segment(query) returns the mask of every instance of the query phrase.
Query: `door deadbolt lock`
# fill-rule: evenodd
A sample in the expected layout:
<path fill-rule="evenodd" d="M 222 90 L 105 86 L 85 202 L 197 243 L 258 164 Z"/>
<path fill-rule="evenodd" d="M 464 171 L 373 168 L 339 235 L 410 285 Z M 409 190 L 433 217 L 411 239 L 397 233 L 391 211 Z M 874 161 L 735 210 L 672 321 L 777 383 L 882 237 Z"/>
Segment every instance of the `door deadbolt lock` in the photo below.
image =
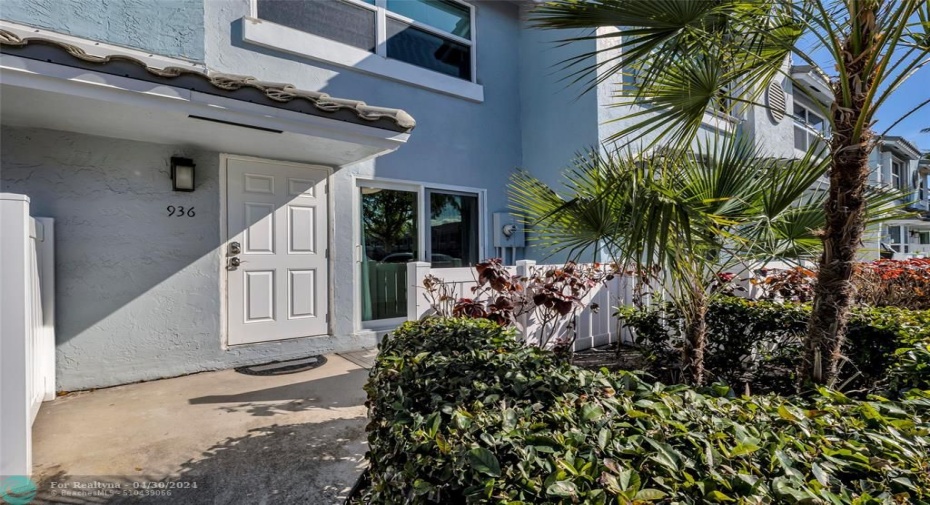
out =
<path fill-rule="evenodd" d="M 229 249 L 229 253 L 235 255 L 240 254 L 241 252 L 241 247 L 239 242 L 230 242 Z"/>
<path fill-rule="evenodd" d="M 241 261 L 238 257 L 234 257 L 229 259 L 229 266 L 232 268 L 236 268 L 240 266 L 241 265 Z"/>

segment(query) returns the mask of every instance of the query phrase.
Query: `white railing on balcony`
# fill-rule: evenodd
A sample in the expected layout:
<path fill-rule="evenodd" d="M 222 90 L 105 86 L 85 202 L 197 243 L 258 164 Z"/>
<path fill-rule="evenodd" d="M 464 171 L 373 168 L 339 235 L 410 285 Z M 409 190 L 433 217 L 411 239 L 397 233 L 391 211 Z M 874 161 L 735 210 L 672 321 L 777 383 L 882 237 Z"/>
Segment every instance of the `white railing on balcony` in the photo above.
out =
<path fill-rule="evenodd" d="M 54 228 L 52 219 L 30 217 L 29 197 L 13 194 L 0 194 L 0 302 L 0 475 L 29 475 L 31 471 L 31 428 L 42 402 L 55 398 L 54 264 Z"/>
<path fill-rule="evenodd" d="M 632 305 L 635 279 L 630 276 L 617 275 L 610 280 L 598 285 L 581 301 L 583 308 L 575 315 L 574 328 L 575 337 L 574 350 L 581 350 L 617 342 L 632 342 L 632 336 L 627 328 L 622 328 L 618 319 L 614 315 L 616 306 Z M 444 284 L 451 286 L 456 298 L 474 298 L 471 288 L 477 285 L 475 268 L 447 268 L 433 269 L 427 262 L 412 262 L 407 264 L 408 306 L 408 320 L 418 320 L 430 311 L 431 306 L 423 280 L 430 275 L 442 280 Z M 517 261 L 517 266 L 506 267 L 509 272 L 520 277 L 527 277 L 536 269 L 559 268 L 563 265 L 537 265 L 533 260 Z M 521 322 L 522 338 L 531 340 L 540 328 L 539 323 L 533 319 L 532 315 L 527 315 Z"/>

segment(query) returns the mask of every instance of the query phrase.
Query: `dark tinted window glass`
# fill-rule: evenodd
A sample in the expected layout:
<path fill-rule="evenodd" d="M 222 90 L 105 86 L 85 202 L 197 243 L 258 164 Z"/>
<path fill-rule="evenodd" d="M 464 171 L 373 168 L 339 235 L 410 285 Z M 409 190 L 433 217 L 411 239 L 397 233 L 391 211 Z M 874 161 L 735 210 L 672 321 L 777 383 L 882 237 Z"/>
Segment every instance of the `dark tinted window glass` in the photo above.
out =
<path fill-rule="evenodd" d="M 902 243 L 901 230 L 901 226 L 892 226 L 888 228 L 888 233 L 891 239 L 891 243 Z"/>
<path fill-rule="evenodd" d="M 401 22 L 388 18 L 387 23 L 387 57 L 399 60 L 442 73 L 467 80 L 471 80 L 471 69 L 470 48 L 466 46 L 415 28 Z"/>
<path fill-rule="evenodd" d="M 450 268 L 472 266 L 478 262 L 478 197 L 430 192 L 430 260 L 433 268 Z"/>
<path fill-rule="evenodd" d="M 366 8 L 335 0 L 322 1 L 314 0 L 308 1 L 286 0 L 258 0 L 258 18 L 265 20 L 373 52 L 375 48 L 375 12 Z"/>
<path fill-rule="evenodd" d="M 454 2 L 439 0 L 387 0 L 387 9 L 422 23 L 466 39 L 470 38 L 470 13 L 468 8 Z"/>

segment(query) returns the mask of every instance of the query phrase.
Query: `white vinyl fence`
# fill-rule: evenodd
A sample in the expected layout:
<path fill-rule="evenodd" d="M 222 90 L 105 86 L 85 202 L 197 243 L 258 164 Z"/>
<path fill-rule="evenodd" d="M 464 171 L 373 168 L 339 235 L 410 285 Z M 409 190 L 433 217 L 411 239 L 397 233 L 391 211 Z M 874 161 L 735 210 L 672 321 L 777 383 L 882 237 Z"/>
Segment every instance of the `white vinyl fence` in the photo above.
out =
<path fill-rule="evenodd" d="M 628 329 L 621 327 L 617 318 L 613 316 L 616 307 L 633 304 L 633 284 L 635 280 L 629 276 L 617 275 L 612 279 L 594 288 L 582 302 L 584 308 L 576 315 L 574 351 L 582 350 L 615 342 L 633 342 Z M 475 268 L 448 268 L 432 269 L 427 262 L 412 262 L 407 264 L 408 307 L 407 314 L 408 320 L 418 320 L 430 311 L 431 307 L 423 281 L 427 276 L 431 275 L 454 287 L 454 297 L 459 298 L 473 298 L 471 288 L 477 285 Z M 563 265 L 537 265 L 533 260 L 517 261 L 517 266 L 506 267 L 511 274 L 526 277 L 535 269 L 559 268 Z M 529 317 L 522 321 L 525 338 L 536 333 L 540 326 Z"/>
<path fill-rule="evenodd" d="M 0 475 L 31 475 L 31 428 L 42 402 L 55 398 L 54 268 L 54 224 L 51 218 L 31 218 L 29 197 L 23 195 L 1 193 L 0 198 Z"/>

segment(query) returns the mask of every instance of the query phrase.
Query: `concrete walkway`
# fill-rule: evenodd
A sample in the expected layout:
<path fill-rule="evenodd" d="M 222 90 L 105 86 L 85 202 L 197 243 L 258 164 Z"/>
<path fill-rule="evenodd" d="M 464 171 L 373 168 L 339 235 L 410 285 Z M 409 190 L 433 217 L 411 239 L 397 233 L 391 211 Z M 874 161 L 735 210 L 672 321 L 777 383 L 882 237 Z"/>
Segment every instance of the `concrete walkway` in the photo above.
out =
<path fill-rule="evenodd" d="M 229 370 L 65 395 L 43 406 L 34 425 L 34 478 L 39 484 L 38 503 L 303 504 L 341 503 L 364 467 L 366 410 L 363 386 L 367 378 L 367 369 L 333 354 L 323 366 L 296 374 L 277 376 L 248 376 Z"/>

